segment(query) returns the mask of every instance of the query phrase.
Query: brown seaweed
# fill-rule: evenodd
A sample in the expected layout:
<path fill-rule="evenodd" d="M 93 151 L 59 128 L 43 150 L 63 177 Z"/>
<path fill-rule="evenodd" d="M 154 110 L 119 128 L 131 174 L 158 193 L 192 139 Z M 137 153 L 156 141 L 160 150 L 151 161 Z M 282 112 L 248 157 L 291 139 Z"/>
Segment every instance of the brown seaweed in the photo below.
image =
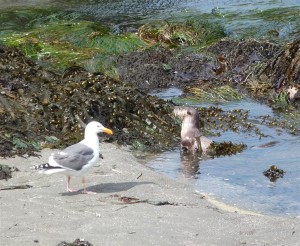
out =
<path fill-rule="evenodd" d="M 271 165 L 273 166 L 270 166 L 270 168 L 263 172 L 264 175 L 269 178 L 271 182 L 277 182 L 275 181 L 279 178 L 283 178 L 283 177 L 286 172 L 284 170 L 280 169 L 275 165 Z"/>
<path fill-rule="evenodd" d="M 54 136 L 58 139 L 63 140 L 53 144 L 55 146 L 70 144 L 78 141 L 81 137 L 82 122 L 86 123 L 95 119 L 112 128 L 116 134 L 111 138 L 107 140 L 134 146 L 135 141 L 138 141 L 149 150 L 161 150 L 176 143 L 176 126 L 171 114 L 173 105 L 158 98 L 146 94 L 130 84 L 115 80 L 100 73 L 90 73 L 79 67 L 71 67 L 61 75 L 46 70 L 26 58 L 15 49 L 0 47 L 0 87 L 1 95 L 5 100 L 0 101 L 0 123 L 2 132 L 0 142 L 5 146 L 0 155 L 9 155 L 37 151 L 40 142 L 45 141 L 45 136 Z"/>
<path fill-rule="evenodd" d="M 225 141 L 223 142 L 218 143 L 216 142 L 212 142 L 210 146 L 209 153 L 211 152 L 211 155 L 218 156 L 229 155 L 233 155 L 241 152 L 247 147 L 246 145 L 242 143 L 238 144 L 235 144 L 230 141 L 229 142 Z"/>

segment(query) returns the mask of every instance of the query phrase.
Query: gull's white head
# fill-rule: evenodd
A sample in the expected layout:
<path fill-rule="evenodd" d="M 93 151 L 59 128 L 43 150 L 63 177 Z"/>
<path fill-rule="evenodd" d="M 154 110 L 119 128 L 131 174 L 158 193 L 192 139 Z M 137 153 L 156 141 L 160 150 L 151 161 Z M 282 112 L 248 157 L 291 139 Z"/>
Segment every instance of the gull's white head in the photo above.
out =
<path fill-rule="evenodd" d="M 109 129 L 105 127 L 100 123 L 95 121 L 91 121 L 93 122 L 88 123 L 85 129 L 85 135 L 93 134 L 97 134 L 103 132 L 108 134 L 112 134 L 113 133 L 112 130 Z"/>

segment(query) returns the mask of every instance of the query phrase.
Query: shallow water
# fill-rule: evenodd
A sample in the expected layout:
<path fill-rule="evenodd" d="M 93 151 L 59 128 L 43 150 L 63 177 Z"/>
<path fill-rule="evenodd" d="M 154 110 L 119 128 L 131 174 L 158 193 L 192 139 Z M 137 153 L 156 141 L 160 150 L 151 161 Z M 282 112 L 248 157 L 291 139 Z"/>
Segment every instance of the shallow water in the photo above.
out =
<path fill-rule="evenodd" d="M 236 205 L 245 209 L 251 210 L 266 214 L 270 214 L 294 216 L 300 216 L 300 137 L 288 133 L 281 129 L 271 128 L 264 125 L 258 125 L 262 132 L 269 136 L 260 139 L 255 134 L 247 133 L 242 133 L 226 132 L 219 137 L 210 138 L 218 142 L 226 140 L 238 143 L 242 142 L 247 144 L 247 149 L 240 154 L 210 159 L 196 159 L 181 158 L 179 148 L 172 151 L 165 152 L 148 162 L 147 165 L 158 172 L 177 180 L 186 180 L 199 191 L 209 194 L 214 197 L 223 201 L 227 204 Z M 251 101 L 241 101 L 217 105 L 227 111 L 240 108 L 245 110 L 249 110 L 249 119 L 256 123 L 257 116 L 269 115 L 274 116 L 272 109 L 264 105 Z M 261 173 L 268 169 L 271 165 L 275 165 L 286 172 L 283 178 L 279 178 L 276 182 L 272 182 Z M 173 90 L 166 90 L 166 96 L 169 100 L 174 95 Z M 270 142 L 269 146 L 263 147 L 261 146 Z M 157 95 L 163 95 L 162 91 Z M 197 105 L 200 106 L 210 106 L 208 105 Z"/>
<path fill-rule="evenodd" d="M 74 0 L 70 1 L 54 0 L 34 0 L 24 1 L 18 0 L 12 1 L 4 0 L 0 0 L 0 9 L 16 9 L 25 7 L 46 9 L 53 8 L 59 11 L 72 11 L 83 14 L 85 18 L 107 24 L 111 25 L 116 33 L 124 31 L 136 31 L 136 27 L 153 20 L 175 20 L 193 17 L 215 21 L 219 21 L 224 25 L 226 33 L 232 37 L 238 38 L 253 37 L 251 38 L 265 37 L 283 40 L 288 40 L 299 37 L 300 30 L 299 27 L 300 22 L 299 18 L 300 4 L 299 0 L 267 0 L 263 1 L 259 0 L 213 0 L 209 1 L 205 0 L 169 0 L 165 1 L 159 0 L 130 1 L 118 0 L 96 0 L 84 1 Z M 271 33 L 277 33 L 272 37 Z"/>

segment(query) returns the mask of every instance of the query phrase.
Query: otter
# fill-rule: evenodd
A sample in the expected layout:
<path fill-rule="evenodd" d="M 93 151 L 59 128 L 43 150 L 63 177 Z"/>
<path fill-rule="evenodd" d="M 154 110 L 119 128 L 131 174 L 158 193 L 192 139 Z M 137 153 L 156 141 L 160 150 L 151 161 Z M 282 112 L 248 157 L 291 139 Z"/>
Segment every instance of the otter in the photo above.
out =
<path fill-rule="evenodd" d="M 208 149 L 212 142 L 213 141 L 203 136 L 201 136 L 200 127 L 199 115 L 198 111 L 194 108 L 181 106 L 177 106 L 178 107 L 175 107 L 173 113 L 174 111 L 175 116 L 181 119 L 182 120 L 181 133 L 181 149 L 183 153 L 193 153 L 191 154 L 200 153 L 198 154 L 206 153 Z"/>

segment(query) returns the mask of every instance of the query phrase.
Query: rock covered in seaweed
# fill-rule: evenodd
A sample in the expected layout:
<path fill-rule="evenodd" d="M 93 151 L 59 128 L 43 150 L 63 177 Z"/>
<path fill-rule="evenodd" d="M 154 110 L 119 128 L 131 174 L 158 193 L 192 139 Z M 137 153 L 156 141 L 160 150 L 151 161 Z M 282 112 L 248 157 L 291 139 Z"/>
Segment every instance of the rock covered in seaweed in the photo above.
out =
<path fill-rule="evenodd" d="M 0 99 L 0 124 L 4 133 L 0 144 L 6 148 L 0 150 L 2 155 L 14 154 L 36 149 L 37 142 L 45 140 L 43 136 L 55 136 L 59 139 L 64 139 L 65 144 L 70 144 L 81 139 L 81 122 L 86 123 L 94 118 L 114 129 L 115 135 L 109 140 L 131 145 L 136 142 L 150 149 L 161 149 L 173 145 L 176 141 L 176 130 L 171 113 L 173 105 L 156 97 L 148 95 L 128 83 L 123 83 L 108 77 L 100 73 L 90 73 L 79 67 L 72 67 L 68 69 L 61 75 L 45 70 L 34 62 L 25 58 L 21 53 L 12 48 L 0 47 L 0 88 L 1 92 Z M 18 139 L 22 144 L 16 150 L 12 139 Z"/>

